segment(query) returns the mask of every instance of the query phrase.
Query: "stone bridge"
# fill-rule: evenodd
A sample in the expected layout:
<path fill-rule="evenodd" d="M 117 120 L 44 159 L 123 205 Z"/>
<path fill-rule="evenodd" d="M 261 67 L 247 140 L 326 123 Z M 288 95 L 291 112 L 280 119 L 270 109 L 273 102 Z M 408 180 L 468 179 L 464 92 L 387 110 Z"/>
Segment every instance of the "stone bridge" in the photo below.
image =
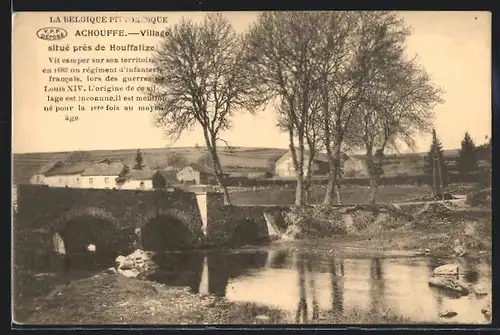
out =
<path fill-rule="evenodd" d="M 262 243 L 269 240 L 270 234 L 276 233 L 277 226 L 283 226 L 282 212 L 289 209 L 285 206 L 225 206 L 221 193 L 200 193 L 130 190 L 57 188 L 35 185 L 19 185 L 17 191 L 17 200 L 13 223 L 14 243 L 16 262 L 41 262 L 40 258 L 55 253 L 55 240 L 62 240 L 66 254 L 78 255 L 88 253 L 88 245 L 94 245 L 97 253 L 110 256 L 127 252 L 136 247 L 159 252 L 171 249 L 197 248 L 208 245 L 238 245 Z"/>

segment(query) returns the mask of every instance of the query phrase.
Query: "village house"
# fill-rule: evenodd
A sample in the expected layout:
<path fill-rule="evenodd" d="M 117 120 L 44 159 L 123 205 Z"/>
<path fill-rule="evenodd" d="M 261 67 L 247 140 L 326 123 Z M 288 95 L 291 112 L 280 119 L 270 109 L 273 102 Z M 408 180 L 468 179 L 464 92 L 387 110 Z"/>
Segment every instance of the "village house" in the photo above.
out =
<path fill-rule="evenodd" d="M 51 161 L 51 162 L 44 164 L 36 173 L 31 176 L 30 180 L 30 184 L 43 185 L 45 184 L 45 175 L 52 169 L 57 166 L 63 165 L 61 161 Z"/>
<path fill-rule="evenodd" d="M 343 161 L 343 178 L 364 178 L 368 177 L 368 171 L 366 159 L 364 156 L 358 155 L 350 155 Z"/>
<path fill-rule="evenodd" d="M 116 185 L 116 189 L 146 189 L 148 190 L 153 189 L 152 178 L 156 171 L 147 169 L 149 170 L 130 170 L 122 176 L 117 178 Z"/>
<path fill-rule="evenodd" d="M 193 184 L 197 185 L 201 184 L 202 185 L 213 184 L 215 181 L 215 177 L 213 171 L 209 168 L 204 167 L 198 164 L 190 164 L 177 172 L 177 179 L 180 183 Z M 230 175 L 224 172 L 223 178 L 226 178 Z"/>
<path fill-rule="evenodd" d="M 98 188 L 102 189 L 111 188 L 117 188 L 117 178 L 122 177 L 126 173 L 128 169 L 126 165 L 120 162 L 114 162 L 112 163 L 106 160 L 99 163 L 93 165 L 84 170 L 81 175 L 80 187 L 87 188 Z"/>
<path fill-rule="evenodd" d="M 281 178 L 292 178 L 296 177 L 296 173 L 291 152 L 290 150 L 278 158 L 275 163 L 275 176 Z M 317 154 L 312 164 L 312 171 L 314 175 L 322 175 L 327 173 L 328 169 L 328 159 L 323 155 Z M 309 151 L 305 150 L 304 153 L 304 175 L 308 175 L 308 170 L 307 163 L 309 159 Z M 298 148 L 296 152 L 298 156 Z"/>
<path fill-rule="evenodd" d="M 40 175 L 35 175 L 33 178 L 41 183 L 50 187 L 82 187 L 82 174 L 87 168 L 89 164 L 86 162 L 68 163 L 57 162 L 55 165 L 43 174 L 43 180 Z"/>
<path fill-rule="evenodd" d="M 155 188 L 154 181 L 155 175 L 159 174 L 160 178 L 165 182 L 165 187 L 175 185 L 177 182 L 176 175 L 175 171 L 169 170 L 152 170 L 148 169 L 146 170 L 131 170 L 129 171 L 121 177 L 117 179 L 117 188 L 122 189 L 137 189 L 150 190 Z"/>

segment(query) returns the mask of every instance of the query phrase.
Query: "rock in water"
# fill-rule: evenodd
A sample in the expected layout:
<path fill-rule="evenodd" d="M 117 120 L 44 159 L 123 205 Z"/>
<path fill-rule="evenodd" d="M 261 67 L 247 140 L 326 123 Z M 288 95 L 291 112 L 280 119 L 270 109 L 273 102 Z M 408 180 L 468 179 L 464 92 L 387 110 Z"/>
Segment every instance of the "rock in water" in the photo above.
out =
<path fill-rule="evenodd" d="M 488 291 L 482 286 L 478 285 L 473 288 L 473 289 L 474 294 L 477 296 L 484 296 L 488 294 Z"/>
<path fill-rule="evenodd" d="M 488 305 L 481 309 L 482 314 L 489 320 L 491 319 L 491 305 L 488 304 Z"/>
<path fill-rule="evenodd" d="M 459 265 L 457 264 L 445 264 L 447 265 L 440 266 L 435 269 L 434 270 L 434 275 L 446 275 L 457 276 L 459 273 Z"/>
<path fill-rule="evenodd" d="M 446 310 L 440 313 L 439 314 L 440 317 L 443 318 L 449 318 L 453 317 L 457 315 L 457 312 L 450 310 Z"/>
<path fill-rule="evenodd" d="M 457 281 L 453 279 L 449 278 L 437 277 L 431 277 L 428 283 L 429 285 L 430 286 L 446 290 L 462 295 L 467 295 L 469 292 L 468 288 L 464 286 Z"/>

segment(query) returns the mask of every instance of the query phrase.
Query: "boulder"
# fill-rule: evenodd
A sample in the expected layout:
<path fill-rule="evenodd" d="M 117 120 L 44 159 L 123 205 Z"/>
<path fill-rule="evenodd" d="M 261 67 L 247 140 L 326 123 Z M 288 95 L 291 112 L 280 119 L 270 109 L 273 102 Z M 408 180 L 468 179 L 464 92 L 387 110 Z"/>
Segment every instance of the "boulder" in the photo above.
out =
<path fill-rule="evenodd" d="M 489 320 L 491 319 L 491 305 L 489 304 L 481 309 L 481 313 Z"/>
<path fill-rule="evenodd" d="M 151 260 L 155 253 L 141 250 L 142 249 L 137 249 L 132 253 L 127 256 L 119 256 L 116 258 L 117 268 L 119 273 L 128 277 L 131 278 L 145 279 L 155 271 L 159 267 Z"/>
<path fill-rule="evenodd" d="M 140 275 L 140 271 L 134 268 L 132 269 L 126 270 L 118 269 L 118 273 L 119 273 L 129 278 L 135 278 Z"/>
<path fill-rule="evenodd" d="M 457 315 L 457 312 L 450 310 L 446 310 L 444 311 L 440 313 L 439 312 L 439 317 L 444 318 L 449 318 L 453 317 Z"/>
<path fill-rule="evenodd" d="M 115 263 L 119 264 L 125 260 L 126 260 L 127 257 L 121 255 L 119 256 L 115 259 Z"/>
<path fill-rule="evenodd" d="M 150 255 L 152 254 L 150 253 L 148 253 L 140 249 L 138 249 L 129 255 L 128 254 L 128 258 L 130 258 L 134 260 L 136 260 L 140 259 L 145 261 L 151 259 Z"/>
<path fill-rule="evenodd" d="M 118 264 L 118 269 L 125 270 L 129 270 L 134 268 L 135 267 L 135 263 L 133 259 L 127 258 L 126 258 L 119 263 L 121 264 Z"/>
<path fill-rule="evenodd" d="M 428 281 L 429 286 L 435 287 L 438 288 L 452 292 L 461 295 L 466 295 L 469 293 L 469 289 L 457 281 L 451 278 L 441 277 L 433 277 Z"/>
<path fill-rule="evenodd" d="M 488 290 L 482 286 L 480 285 L 475 285 L 472 290 L 476 296 L 484 296 L 488 294 Z"/>
<path fill-rule="evenodd" d="M 434 269 L 434 275 L 439 276 L 444 275 L 453 276 L 457 276 L 459 273 L 459 265 L 457 264 L 447 264 L 438 267 Z"/>

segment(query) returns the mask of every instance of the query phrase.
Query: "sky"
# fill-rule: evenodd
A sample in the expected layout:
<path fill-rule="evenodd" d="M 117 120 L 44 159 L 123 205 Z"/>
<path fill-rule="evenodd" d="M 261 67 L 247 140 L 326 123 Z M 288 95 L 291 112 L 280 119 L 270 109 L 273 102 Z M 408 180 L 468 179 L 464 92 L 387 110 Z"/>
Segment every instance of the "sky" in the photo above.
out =
<path fill-rule="evenodd" d="M 49 63 L 48 57 L 108 57 L 128 55 L 123 53 L 104 52 L 49 52 L 47 47 L 51 44 L 78 46 L 101 44 L 155 44 L 160 40 L 156 37 L 129 36 L 125 38 L 109 37 L 76 37 L 75 32 L 80 29 L 90 28 L 97 29 L 162 29 L 161 24 L 125 23 L 110 25 L 66 23 L 59 23 L 56 18 L 80 13 L 19 13 L 13 18 L 13 153 L 111 149 L 157 148 L 205 145 L 200 127 L 184 134 L 178 141 L 172 142 L 165 137 L 161 129 L 154 126 L 149 112 L 88 112 L 69 115 L 80 115 L 77 122 L 66 122 L 63 112 L 57 113 L 45 111 L 43 107 L 47 105 L 47 95 L 42 91 L 47 83 L 47 74 L 42 73 L 42 68 L 55 67 Z M 417 55 L 420 62 L 431 76 L 436 85 L 443 89 L 445 103 L 435 108 L 435 128 L 445 150 L 458 148 L 466 130 L 478 144 L 486 142 L 485 137 L 491 135 L 491 14 L 487 12 L 435 12 L 400 12 L 399 14 L 412 29 L 412 33 L 407 42 L 407 51 L 409 56 Z M 219 136 L 232 146 L 288 148 L 288 135 L 277 130 L 274 110 L 270 105 L 253 115 L 243 112 L 234 117 L 232 129 Z M 225 12 L 236 30 L 243 33 L 256 18 L 258 12 Z M 58 42 L 48 42 L 37 38 L 36 33 L 41 27 L 64 27 L 68 32 L 68 37 Z M 200 20 L 204 13 L 160 13 L 168 18 L 169 24 L 176 24 L 184 15 Z M 421 136 L 415 140 L 419 151 L 426 151 L 430 143 L 430 136 Z M 155 13 L 107 13 L 113 15 L 142 17 L 161 14 Z M 143 52 L 140 56 L 147 56 L 151 53 Z M 139 56 L 139 52 L 128 56 Z"/>

